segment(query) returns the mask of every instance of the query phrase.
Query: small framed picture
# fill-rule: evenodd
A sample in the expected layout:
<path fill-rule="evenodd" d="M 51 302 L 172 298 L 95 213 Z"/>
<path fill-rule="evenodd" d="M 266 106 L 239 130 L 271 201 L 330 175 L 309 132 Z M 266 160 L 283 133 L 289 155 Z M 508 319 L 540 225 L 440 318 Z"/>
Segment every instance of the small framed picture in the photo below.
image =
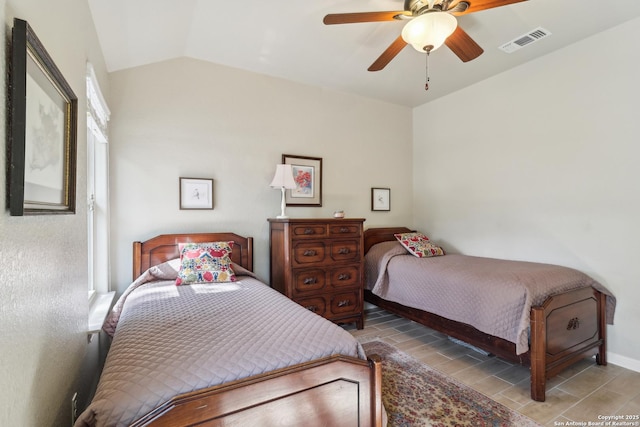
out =
<path fill-rule="evenodd" d="M 292 168 L 294 180 L 297 188 L 288 190 L 287 189 L 285 198 L 287 206 L 303 206 L 322 207 L 322 158 L 283 154 L 282 159 L 282 164 L 290 164 Z"/>
<path fill-rule="evenodd" d="M 180 177 L 180 210 L 197 209 L 213 209 L 213 179 L 191 178 L 186 178 Z"/>
<path fill-rule="evenodd" d="M 371 188 L 371 211 L 390 211 L 390 188 Z"/>

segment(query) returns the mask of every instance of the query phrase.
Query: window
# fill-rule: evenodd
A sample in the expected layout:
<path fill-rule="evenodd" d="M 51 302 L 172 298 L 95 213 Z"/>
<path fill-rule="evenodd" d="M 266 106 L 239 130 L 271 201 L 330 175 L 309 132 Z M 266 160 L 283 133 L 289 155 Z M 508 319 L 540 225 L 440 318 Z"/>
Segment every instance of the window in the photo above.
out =
<path fill-rule="evenodd" d="M 92 65 L 88 64 L 87 71 L 87 159 L 88 231 L 88 288 L 90 301 L 97 296 L 109 293 L 110 274 L 109 261 L 109 219 L 108 164 L 109 156 L 107 127 L 110 113 L 99 87 Z"/>

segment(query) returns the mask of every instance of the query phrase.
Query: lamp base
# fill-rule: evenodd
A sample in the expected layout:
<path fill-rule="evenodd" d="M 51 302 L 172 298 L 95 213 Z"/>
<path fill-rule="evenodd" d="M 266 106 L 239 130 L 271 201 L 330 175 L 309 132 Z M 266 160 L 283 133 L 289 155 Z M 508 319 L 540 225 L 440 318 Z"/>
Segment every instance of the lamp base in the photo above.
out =
<path fill-rule="evenodd" d="M 285 214 L 285 205 L 286 207 L 285 198 L 285 186 L 281 187 L 281 214 L 276 217 L 276 218 L 281 219 L 285 219 L 289 217 Z"/>

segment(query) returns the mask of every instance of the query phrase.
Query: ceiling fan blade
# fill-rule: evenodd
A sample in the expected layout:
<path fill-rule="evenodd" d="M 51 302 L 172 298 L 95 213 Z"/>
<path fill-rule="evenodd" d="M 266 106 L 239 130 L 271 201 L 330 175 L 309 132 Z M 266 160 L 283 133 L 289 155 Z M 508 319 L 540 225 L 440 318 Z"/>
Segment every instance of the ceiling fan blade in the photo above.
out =
<path fill-rule="evenodd" d="M 399 36 L 374 62 L 368 69 L 368 71 L 379 71 L 383 69 L 407 44 L 401 36 Z"/>
<path fill-rule="evenodd" d="M 488 9 L 504 6 L 511 4 L 522 2 L 528 0 L 462 0 L 461 2 L 465 2 L 469 4 L 469 7 L 465 10 L 461 12 L 451 12 L 455 15 L 458 16 L 476 12 Z M 460 2 L 456 2 L 449 7 L 454 8 L 456 4 Z"/>
<path fill-rule="evenodd" d="M 445 41 L 446 46 L 453 51 L 453 53 L 459 57 L 463 62 L 467 62 L 476 58 L 481 55 L 484 51 L 463 29 L 458 26 L 456 29 Z"/>
<path fill-rule="evenodd" d="M 352 13 L 330 14 L 326 15 L 323 20 L 324 24 L 329 25 L 336 24 L 359 23 L 389 21 L 393 21 L 395 16 L 400 15 L 404 15 L 411 16 L 411 13 L 406 11 L 385 11 L 381 12 L 364 12 Z"/>

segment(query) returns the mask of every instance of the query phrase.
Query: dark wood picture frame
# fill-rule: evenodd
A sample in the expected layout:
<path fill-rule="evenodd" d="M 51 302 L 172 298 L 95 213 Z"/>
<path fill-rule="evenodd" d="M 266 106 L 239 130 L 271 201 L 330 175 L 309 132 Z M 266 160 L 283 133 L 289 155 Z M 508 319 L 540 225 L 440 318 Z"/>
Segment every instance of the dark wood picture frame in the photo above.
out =
<path fill-rule="evenodd" d="M 207 178 L 191 178 L 179 177 L 180 185 L 179 195 L 180 205 L 180 210 L 210 210 L 214 209 L 213 197 L 214 195 L 213 188 L 214 180 Z"/>
<path fill-rule="evenodd" d="M 286 206 L 297 206 L 318 207 L 322 207 L 322 158 L 286 154 L 282 154 L 282 163 L 292 165 L 294 179 L 298 187 L 294 190 L 286 190 L 285 197 Z"/>
<path fill-rule="evenodd" d="M 371 188 L 371 211 L 390 211 L 390 188 Z"/>
<path fill-rule="evenodd" d="M 9 66 L 10 97 L 9 158 L 9 209 L 12 216 L 47 214 L 75 214 L 76 208 L 77 97 L 34 32 L 26 21 L 15 18 L 12 33 L 11 58 Z"/>

